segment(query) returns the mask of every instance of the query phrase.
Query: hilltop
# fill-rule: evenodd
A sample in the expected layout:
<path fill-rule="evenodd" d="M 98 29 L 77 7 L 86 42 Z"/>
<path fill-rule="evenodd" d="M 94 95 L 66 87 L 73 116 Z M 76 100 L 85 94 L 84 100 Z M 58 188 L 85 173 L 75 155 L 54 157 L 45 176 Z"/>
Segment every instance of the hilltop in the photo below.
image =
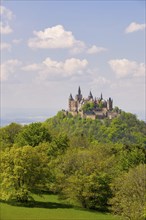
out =
<path fill-rule="evenodd" d="M 53 133 L 55 134 L 64 133 L 70 138 L 71 137 L 82 137 L 87 138 L 92 140 L 96 140 L 100 142 L 106 143 L 110 142 L 112 143 L 135 144 L 146 144 L 145 140 L 146 130 L 146 123 L 143 121 L 138 120 L 136 116 L 130 113 L 127 113 L 123 111 L 116 117 L 112 119 L 106 118 L 105 118 L 101 120 L 99 119 L 93 120 L 89 118 L 83 118 L 79 115 L 73 116 L 70 112 L 67 116 L 63 111 L 59 111 L 57 115 L 51 118 L 47 119 L 44 123 L 47 128 Z"/>
<path fill-rule="evenodd" d="M 109 99 L 105 100 L 103 97 L 102 92 L 100 97 L 96 97 L 94 98 L 91 91 L 90 90 L 89 96 L 85 98 L 82 94 L 81 92 L 80 85 L 78 89 L 78 94 L 77 94 L 74 99 L 71 93 L 68 101 L 68 111 L 64 111 L 66 112 L 66 114 L 70 113 L 74 116 L 79 115 L 83 118 L 99 119 L 109 118 L 110 119 L 117 117 L 120 113 L 121 112 L 119 108 L 118 107 L 114 108 L 113 107 L 113 101 L 110 96 Z"/>

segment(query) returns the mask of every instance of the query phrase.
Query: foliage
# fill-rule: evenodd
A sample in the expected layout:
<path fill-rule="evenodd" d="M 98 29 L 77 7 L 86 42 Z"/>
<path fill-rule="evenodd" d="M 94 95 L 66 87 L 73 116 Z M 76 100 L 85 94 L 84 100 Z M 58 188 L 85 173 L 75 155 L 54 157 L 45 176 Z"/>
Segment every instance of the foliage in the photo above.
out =
<path fill-rule="evenodd" d="M 118 153 L 119 163 L 119 169 L 122 171 L 128 171 L 130 167 L 131 168 L 134 167 L 142 163 L 145 163 L 146 161 L 146 149 L 143 147 L 139 145 L 140 146 L 133 145 L 132 147 L 129 145 L 123 145 L 121 149 L 120 149 Z"/>
<path fill-rule="evenodd" d="M 71 203 L 77 204 L 85 208 L 107 211 L 111 205 L 114 211 L 124 216 L 126 212 L 126 207 L 128 207 L 134 199 L 132 190 L 134 188 L 137 196 L 142 194 L 143 186 L 140 169 L 138 165 L 146 163 L 146 123 L 137 119 L 135 115 L 123 112 L 117 117 L 111 120 L 107 118 L 102 120 L 83 119 L 79 115 L 74 117 L 70 114 L 66 114 L 62 110 L 54 117 L 47 120 L 43 123 L 33 123 L 26 126 L 22 126 L 18 124 L 13 123 L 5 127 L 0 129 L 0 134 L 2 150 L 1 183 L 2 195 L 4 199 L 16 199 L 22 202 L 29 200 L 33 191 L 37 192 L 41 189 L 48 191 L 52 191 L 59 194 L 60 198 L 65 198 Z M 137 203 L 133 203 L 130 210 L 132 216 L 136 216 L 135 211 L 135 206 L 139 207 L 140 197 L 137 197 Z M 136 188 L 136 183 L 139 187 L 138 191 Z M 125 198 L 121 195 L 126 195 L 128 199 Z M 137 176 L 137 183 L 134 171 Z M 122 206 L 125 202 L 126 206 Z M 118 210 L 125 210 L 121 212 Z"/>
<path fill-rule="evenodd" d="M 2 148 L 6 146 L 12 146 L 15 141 L 16 138 L 19 133 L 22 129 L 22 126 L 19 124 L 15 123 L 11 123 L 10 125 L 0 128 L 0 138 L 1 148 Z"/>
<path fill-rule="evenodd" d="M 49 142 L 51 141 L 51 137 L 48 131 L 42 124 L 43 123 L 33 123 L 31 124 L 23 127 L 23 128 L 19 134 L 18 135 L 16 139 L 16 143 L 20 146 L 22 146 L 29 145 L 34 147 L 35 146 L 39 145 L 39 143 L 44 142 Z"/>
<path fill-rule="evenodd" d="M 63 112 L 58 115 L 54 117 L 49 119 L 44 123 L 46 128 L 54 135 L 64 132 L 63 133 L 67 134 L 69 138 L 75 137 L 76 136 L 80 136 L 89 138 L 91 140 L 98 140 L 98 142 L 105 143 L 122 143 L 122 144 L 131 146 L 134 145 L 146 147 L 146 123 L 137 119 L 135 115 L 128 113 L 122 112 L 120 116 L 113 119 L 112 120 L 108 119 L 101 120 L 83 119 L 78 116 L 74 117 L 73 117 L 69 115 L 65 116 Z"/>
<path fill-rule="evenodd" d="M 95 106 L 94 103 L 90 102 L 88 102 L 84 104 L 82 108 L 83 111 L 85 112 L 92 111 L 93 110 Z"/>
<path fill-rule="evenodd" d="M 76 148 L 72 149 L 72 148 L 68 150 L 58 165 L 57 174 L 58 172 L 57 181 L 57 188 L 60 187 L 60 192 L 63 196 L 63 198 L 67 198 L 77 202 L 83 206 L 81 207 L 101 210 L 107 211 L 107 202 L 111 195 L 110 184 L 111 180 L 116 173 L 116 169 L 112 168 L 116 166 L 115 156 L 112 153 L 110 146 L 107 146 L 105 147 L 100 145 L 94 145 L 85 149 Z M 109 149 L 105 151 L 106 147 Z"/>
<path fill-rule="evenodd" d="M 135 168 L 131 168 L 128 173 L 123 173 L 117 178 L 115 180 L 112 185 L 112 190 L 114 194 L 114 196 L 110 201 L 111 206 L 112 204 L 112 209 L 114 213 L 122 215 L 124 219 L 135 220 L 140 220 L 144 219 L 144 213 L 145 197 L 146 193 L 145 174 L 145 165 L 141 164 Z"/>
<path fill-rule="evenodd" d="M 98 104 L 99 109 L 100 108 L 103 108 L 103 103 L 100 101 Z"/>
<path fill-rule="evenodd" d="M 1 197 L 6 200 L 11 199 L 15 199 L 22 202 L 27 202 L 30 197 L 30 194 L 32 190 L 34 190 L 37 185 L 41 183 L 43 185 L 45 182 L 48 172 L 47 166 L 48 160 L 45 152 L 41 148 L 41 152 L 39 147 L 34 148 L 30 146 L 25 146 L 23 147 L 16 147 L 8 148 L 4 151 L 2 152 L 1 159 Z"/>

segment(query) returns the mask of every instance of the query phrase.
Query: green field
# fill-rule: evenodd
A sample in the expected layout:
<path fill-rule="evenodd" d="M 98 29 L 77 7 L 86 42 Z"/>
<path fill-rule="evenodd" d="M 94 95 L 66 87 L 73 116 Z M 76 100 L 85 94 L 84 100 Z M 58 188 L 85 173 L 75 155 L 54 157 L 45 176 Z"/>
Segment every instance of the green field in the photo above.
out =
<path fill-rule="evenodd" d="M 74 219 L 83 220 L 116 220 L 120 219 L 109 214 L 103 214 L 99 212 L 85 210 L 80 208 L 72 207 L 65 203 L 59 200 L 58 199 L 56 195 L 45 195 L 42 197 L 35 196 L 35 204 L 30 207 L 15 206 L 9 205 L 5 203 L 1 203 L 1 207 L 0 220 L 56 220 L 70 220 L 68 219 L 76 220 Z"/>

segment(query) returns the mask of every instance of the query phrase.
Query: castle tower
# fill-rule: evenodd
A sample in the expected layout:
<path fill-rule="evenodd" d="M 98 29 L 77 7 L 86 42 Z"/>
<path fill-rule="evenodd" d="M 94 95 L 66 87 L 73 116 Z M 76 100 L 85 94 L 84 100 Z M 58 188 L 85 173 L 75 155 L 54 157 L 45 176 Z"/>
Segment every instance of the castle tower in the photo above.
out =
<path fill-rule="evenodd" d="M 70 94 L 68 102 L 69 107 L 69 111 L 72 111 L 72 104 L 74 100 L 72 96 L 72 94 Z"/>
<path fill-rule="evenodd" d="M 110 97 L 107 101 L 107 109 L 111 111 L 113 108 L 113 101 Z"/>
<path fill-rule="evenodd" d="M 80 102 L 82 100 L 82 96 L 80 87 L 79 85 L 78 92 L 78 93 L 75 98 L 76 100 L 76 101 Z"/>

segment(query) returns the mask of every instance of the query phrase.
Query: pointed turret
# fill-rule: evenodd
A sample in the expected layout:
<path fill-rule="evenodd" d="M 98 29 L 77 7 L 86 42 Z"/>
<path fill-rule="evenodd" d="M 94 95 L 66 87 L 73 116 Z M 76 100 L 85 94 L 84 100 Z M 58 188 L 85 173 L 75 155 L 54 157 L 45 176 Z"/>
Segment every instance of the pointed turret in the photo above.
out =
<path fill-rule="evenodd" d="M 81 90 L 79 85 L 78 91 L 78 95 L 81 95 Z"/>
<path fill-rule="evenodd" d="M 69 100 L 73 100 L 72 94 L 71 95 L 70 93 Z"/>
<path fill-rule="evenodd" d="M 78 90 L 78 94 L 76 95 L 75 100 L 80 102 L 82 100 L 82 96 L 80 86 L 79 86 Z"/>
<path fill-rule="evenodd" d="M 101 92 L 101 96 L 100 100 L 104 99 L 103 98 L 102 94 Z"/>
<path fill-rule="evenodd" d="M 88 99 L 93 99 L 93 94 L 92 96 L 91 90 L 88 97 Z"/>

